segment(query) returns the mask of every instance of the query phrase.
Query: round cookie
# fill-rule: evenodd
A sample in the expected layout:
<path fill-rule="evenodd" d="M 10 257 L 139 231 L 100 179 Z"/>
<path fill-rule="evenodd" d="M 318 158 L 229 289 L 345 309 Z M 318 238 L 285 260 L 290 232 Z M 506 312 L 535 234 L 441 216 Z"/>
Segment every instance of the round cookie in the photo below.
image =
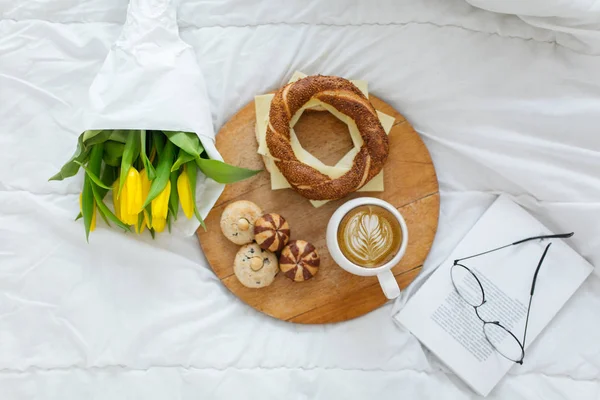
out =
<path fill-rule="evenodd" d="M 234 262 L 234 272 L 239 281 L 245 286 L 249 288 L 260 288 L 268 286 L 273 282 L 275 277 L 279 270 L 278 262 L 276 255 L 268 251 L 261 249 L 257 244 L 253 243 L 241 247 L 237 253 Z"/>
<path fill-rule="evenodd" d="M 302 282 L 312 278 L 318 271 L 320 263 L 320 258 L 314 246 L 306 241 L 300 240 L 294 240 L 289 243 L 282 251 L 279 261 L 279 265 L 281 270 L 285 276 L 297 282 Z"/>
<path fill-rule="evenodd" d="M 244 200 L 231 203 L 226 207 L 221 216 L 220 224 L 222 232 L 226 238 L 236 244 L 241 245 L 251 243 L 254 239 L 254 223 L 262 214 L 262 210 L 255 203 Z"/>
<path fill-rule="evenodd" d="M 283 217 L 274 213 L 270 213 L 264 215 L 257 220 L 254 226 L 255 240 L 260 247 L 273 252 L 280 252 L 288 242 L 290 237 L 290 230 L 289 225 Z"/>

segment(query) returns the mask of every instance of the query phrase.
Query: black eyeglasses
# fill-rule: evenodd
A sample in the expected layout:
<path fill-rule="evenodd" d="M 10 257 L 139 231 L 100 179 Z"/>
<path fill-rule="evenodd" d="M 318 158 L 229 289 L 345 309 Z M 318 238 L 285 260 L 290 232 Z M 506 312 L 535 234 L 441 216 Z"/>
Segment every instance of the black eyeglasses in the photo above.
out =
<path fill-rule="evenodd" d="M 464 258 L 455 260 L 451 270 L 451 277 L 452 283 L 457 293 L 465 302 L 473 307 L 477 317 L 483 322 L 483 332 L 486 339 L 497 352 L 509 360 L 519 364 L 523 364 L 525 343 L 528 323 L 532 300 L 539 271 L 550 247 L 551 243 L 547 245 L 540 259 L 533 276 L 530 293 L 529 304 L 527 310 L 525 326 L 522 341 L 517 338 L 513 333 L 498 321 L 487 321 L 480 316 L 478 310 L 486 301 L 484 288 L 480 280 L 473 271 L 461 263 L 462 261 L 488 254 L 514 245 L 518 245 L 530 241 L 557 238 L 568 238 L 574 235 L 574 232 L 561 234 L 538 236 L 526 238 L 513 243 Z"/>

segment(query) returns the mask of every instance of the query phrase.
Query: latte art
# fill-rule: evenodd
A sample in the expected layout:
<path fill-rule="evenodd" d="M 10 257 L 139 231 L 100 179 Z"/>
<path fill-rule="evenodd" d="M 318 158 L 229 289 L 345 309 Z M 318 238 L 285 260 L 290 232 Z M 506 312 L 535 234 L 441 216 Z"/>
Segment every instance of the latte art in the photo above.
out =
<path fill-rule="evenodd" d="M 370 268 L 376 268 L 390 261 L 398 251 L 402 240 L 401 228 L 396 218 L 389 211 L 382 207 L 371 205 L 356 207 L 346 214 L 340 224 L 338 231 L 338 242 L 343 255 L 350 261 L 360 266 Z"/>

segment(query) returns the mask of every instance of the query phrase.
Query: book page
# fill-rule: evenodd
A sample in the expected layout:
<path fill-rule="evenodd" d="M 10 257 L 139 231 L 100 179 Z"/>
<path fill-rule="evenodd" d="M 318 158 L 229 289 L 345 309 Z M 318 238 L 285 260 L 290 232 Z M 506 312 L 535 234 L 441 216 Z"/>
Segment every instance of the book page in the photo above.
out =
<path fill-rule="evenodd" d="M 482 322 L 477 318 L 474 308 L 466 303 L 456 291 L 452 291 L 433 312 L 429 318 L 455 340 L 479 362 L 486 361 L 494 352 L 484 335 Z M 479 310 L 481 316 L 489 315 L 489 321 L 498 321 L 521 341 L 523 332 L 514 330 L 522 319 L 526 317 L 527 305 L 517 299 L 512 298 L 502 291 L 481 273 L 476 273 L 484 288 L 487 301 Z M 504 340 L 512 340 L 507 336 Z"/>
<path fill-rule="evenodd" d="M 529 237 L 552 233 L 523 209 L 502 195 L 484 214 L 457 247 L 407 303 L 395 318 L 410 331 L 433 353 L 478 393 L 486 396 L 510 368 L 520 367 L 502 356 L 493 348 L 484 335 L 482 322 L 477 316 L 473 307 L 464 301 L 457 293 L 451 279 L 451 270 L 454 260 L 467 257 Z M 539 272 L 531 307 L 524 362 L 527 363 L 527 348 L 593 270 L 592 266 L 560 239 L 535 240 L 460 262 L 476 274 L 484 289 L 486 301 L 478 310 L 480 317 L 487 321 L 498 321 L 522 341 L 533 275 L 547 244 L 552 243 L 544 262 Z"/>

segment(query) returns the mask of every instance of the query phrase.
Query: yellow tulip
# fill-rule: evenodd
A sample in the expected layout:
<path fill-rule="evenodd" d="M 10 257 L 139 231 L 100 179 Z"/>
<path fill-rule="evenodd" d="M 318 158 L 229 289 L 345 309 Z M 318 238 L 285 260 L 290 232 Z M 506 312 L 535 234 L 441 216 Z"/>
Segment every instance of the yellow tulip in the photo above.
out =
<path fill-rule="evenodd" d="M 170 194 L 171 190 L 171 184 L 168 180 L 165 187 L 162 191 L 156 198 L 152 200 L 151 204 L 152 218 L 152 225 L 153 229 L 157 232 L 162 232 L 165 228 L 168 211 L 168 207 Z"/>
<path fill-rule="evenodd" d="M 94 231 L 96 226 L 96 204 L 94 200 L 93 204 L 92 219 L 91 221 L 90 232 Z M 82 207 L 82 193 L 80 193 L 79 200 L 80 210 L 83 214 Z"/>
<path fill-rule="evenodd" d="M 138 214 L 141 212 L 143 203 L 142 188 L 142 181 L 139 173 L 135 168 L 131 167 L 128 172 L 118 200 L 120 205 L 121 220 L 125 223 L 131 225 L 137 225 L 138 219 Z"/>
<path fill-rule="evenodd" d="M 177 187 L 179 199 L 183 210 L 185 215 L 189 219 L 193 216 L 194 212 L 194 206 L 187 170 L 185 167 L 182 172 L 179 176 L 177 180 Z"/>
<path fill-rule="evenodd" d="M 154 231 L 159 233 L 164 231 L 166 224 L 166 219 L 158 218 L 155 219 L 153 216 L 152 225 Z"/>

